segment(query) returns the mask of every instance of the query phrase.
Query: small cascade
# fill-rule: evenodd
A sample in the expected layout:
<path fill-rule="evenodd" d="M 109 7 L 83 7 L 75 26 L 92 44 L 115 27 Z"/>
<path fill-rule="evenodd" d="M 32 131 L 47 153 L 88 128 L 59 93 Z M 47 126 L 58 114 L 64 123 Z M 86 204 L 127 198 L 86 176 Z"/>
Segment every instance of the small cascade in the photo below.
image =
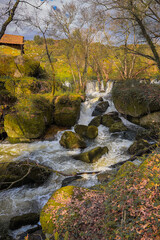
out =
<path fill-rule="evenodd" d="M 110 134 L 109 129 L 101 125 L 98 128 L 98 137 L 94 140 L 87 142 L 87 148 L 84 150 L 87 151 L 98 146 L 107 146 L 109 150 L 109 153 L 105 155 L 95 163 L 89 164 L 77 160 L 75 161 L 72 156 L 81 152 L 79 149 L 73 150 L 69 150 L 62 147 L 59 143 L 59 141 L 63 132 L 57 134 L 55 141 L 43 141 L 27 144 L 1 144 L 0 153 L 0 161 L 11 161 L 20 160 L 22 161 L 27 158 L 39 164 L 43 164 L 51 168 L 56 171 L 62 172 L 65 174 L 70 175 L 81 172 L 103 171 L 107 170 L 110 165 L 128 159 L 127 148 L 134 142 L 131 140 L 124 139 L 118 134 L 114 135 Z M 61 187 L 62 182 L 65 178 L 65 177 L 54 172 L 50 179 L 44 185 L 37 188 L 30 188 L 26 186 L 5 191 L 0 192 L 0 230 L 3 230 L 3 225 L 8 223 L 11 217 L 31 212 L 39 212 L 52 194 L 56 190 Z M 109 98 L 113 83 L 110 79 L 107 83 L 106 91 L 104 88 L 104 84 L 101 82 L 101 89 L 106 92 L 100 92 L 99 89 L 98 81 L 91 81 L 87 83 L 86 90 L 87 99 L 81 106 L 81 111 L 78 124 L 88 125 L 93 118 L 92 113 L 98 102 L 100 96 L 105 98 L 109 103 L 109 107 L 106 112 L 107 113 L 115 110 L 113 102 Z M 82 179 L 72 182 L 72 185 L 86 187 L 86 188 L 98 184 L 97 175 L 86 175 Z"/>

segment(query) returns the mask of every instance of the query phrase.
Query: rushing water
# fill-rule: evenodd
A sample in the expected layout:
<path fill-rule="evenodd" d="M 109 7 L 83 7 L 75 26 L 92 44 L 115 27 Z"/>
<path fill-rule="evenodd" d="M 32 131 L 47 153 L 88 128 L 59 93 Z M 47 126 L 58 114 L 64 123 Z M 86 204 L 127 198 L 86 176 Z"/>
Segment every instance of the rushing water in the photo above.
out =
<path fill-rule="evenodd" d="M 54 141 L 43 141 L 27 144 L 1 144 L 0 151 L 0 161 L 11 161 L 29 159 L 36 162 L 50 167 L 55 170 L 70 174 L 77 172 L 98 171 L 102 171 L 107 170 L 110 165 L 127 159 L 128 158 L 127 151 L 128 147 L 132 144 L 133 140 L 127 140 L 116 134 L 110 134 L 108 128 L 101 125 L 98 127 L 99 132 L 98 137 L 94 140 L 88 141 L 86 151 L 97 146 L 107 146 L 109 150 L 109 153 L 104 155 L 99 161 L 93 164 L 89 164 L 79 161 L 74 160 L 72 156 L 81 151 L 79 150 L 67 150 L 60 146 L 59 141 L 63 132 L 58 133 Z M 44 185 L 37 188 L 30 188 L 25 186 L 1 192 L 0 195 L 0 230 L 3 230 L 5 224 L 7 225 L 11 217 L 31 212 L 39 212 L 54 191 L 62 186 L 61 184 L 65 177 L 54 172 L 50 178 Z M 91 115 L 93 110 L 98 102 L 98 98 L 102 96 L 109 101 L 110 105 L 106 112 L 115 111 L 114 105 L 110 100 L 109 95 L 113 83 L 109 82 L 105 93 L 95 92 L 97 85 L 94 81 L 87 84 L 87 90 L 88 99 L 82 104 L 80 118 L 78 123 L 87 125 L 93 117 Z M 85 174 L 82 179 L 72 182 L 72 185 L 87 187 L 90 187 L 98 183 L 96 175 L 89 175 Z M 122 119 L 129 127 L 133 125 L 123 119 Z"/>

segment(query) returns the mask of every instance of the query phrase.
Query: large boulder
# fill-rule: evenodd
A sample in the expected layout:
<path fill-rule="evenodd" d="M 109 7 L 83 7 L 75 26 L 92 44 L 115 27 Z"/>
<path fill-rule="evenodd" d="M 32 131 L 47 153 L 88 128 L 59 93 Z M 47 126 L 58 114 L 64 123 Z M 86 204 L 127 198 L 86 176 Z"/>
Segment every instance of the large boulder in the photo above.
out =
<path fill-rule="evenodd" d="M 151 128 L 155 126 L 160 127 L 160 111 L 158 112 L 151 113 L 147 115 L 140 118 L 140 125 L 143 127 L 147 128 Z"/>
<path fill-rule="evenodd" d="M 124 82 L 116 83 L 114 86 L 112 92 L 112 96 L 114 104 L 116 108 L 120 113 L 134 117 L 140 117 L 146 115 L 151 112 L 159 111 L 160 109 L 160 102 L 159 98 L 160 92 L 160 86 L 156 85 L 140 83 L 135 81 L 122 81 Z"/>
<path fill-rule="evenodd" d="M 11 143 L 16 142 L 23 142 L 27 141 L 31 139 L 35 139 L 40 137 L 43 135 L 46 128 L 48 126 L 52 123 L 52 107 L 48 100 L 42 97 L 33 97 L 23 101 L 22 101 L 16 104 L 12 112 L 6 115 L 4 119 L 4 127 L 7 134 L 9 138 Z"/>
<path fill-rule="evenodd" d="M 33 184 L 37 186 L 38 186 L 44 183 L 52 173 L 53 172 L 52 169 L 49 168 L 30 161 L 28 160 L 24 161 L 17 161 L 9 163 L 3 163 L 0 169 L 0 190 L 6 189 L 8 188 L 19 187 L 26 184 Z"/>
<path fill-rule="evenodd" d="M 96 116 L 101 115 L 106 111 L 109 106 L 109 105 L 108 101 L 104 101 L 99 103 L 98 104 L 95 108 L 92 114 L 92 116 Z"/>
<path fill-rule="evenodd" d="M 78 125 L 75 125 L 74 129 L 76 133 L 82 137 L 89 138 L 89 139 L 93 139 L 97 137 L 98 135 L 98 128 L 95 126 Z"/>
<path fill-rule="evenodd" d="M 81 98 L 79 95 L 75 96 L 76 97 L 71 96 L 67 96 L 63 95 L 65 96 L 60 96 L 55 99 L 54 104 L 55 108 L 54 115 L 54 120 L 56 124 L 56 125 L 60 126 L 69 127 L 74 126 L 79 118 L 80 114 L 80 107 L 82 99 Z"/>
<path fill-rule="evenodd" d="M 40 221 L 43 231 L 46 235 L 46 237 L 54 236 L 58 235 L 60 239 L 103 239 L 104 232 L 103 231 L 103 227 L 105 228 L 102 223 L 104 219 L 105 213 L 105 207 L 104 203 L 105 199 L 105 194 L 97 191 L 72 186 L 68 186 L 60 189 L 55 192 L 51 197 L 47 203 L 43 208 L 40 217 Z M 98 211 L 96 210 L 98 205 Z M 100 204 L 97 205 L 98 201 Z M 101 215 L 101 217 L 96 218 Z"/>
<path fill-rule="evenodd" d="M 64 147 L 69 149 L 80 148 L 85 148 L 86 146 L 86 145 L 83 139 L 77 134 L 73 132 L 69 131 L 65 131 L 62 136 L 60 140 L 60 144 Z"/>
<path fill-rule="evenodd" d="M 84 161 L 82 162 L 93 163 L 97 161 L 106 153 L 108 153 L 108 148 L 106 147 L 97 147 L 93 149 L 88 151 L 74 156 L 74 159 Z"/>

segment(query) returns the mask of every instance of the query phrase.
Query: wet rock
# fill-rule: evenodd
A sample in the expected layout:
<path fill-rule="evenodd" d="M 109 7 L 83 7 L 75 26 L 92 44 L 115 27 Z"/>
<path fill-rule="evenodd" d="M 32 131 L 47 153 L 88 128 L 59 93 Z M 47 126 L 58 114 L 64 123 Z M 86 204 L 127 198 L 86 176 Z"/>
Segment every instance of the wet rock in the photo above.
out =
<path fill-rule="evenodd" d="M 109 129 L 111 133 L 118 132 L 127 131 L 128 129 L 123 123 L 122 121 L 118 121 L 118 122 L 113 123 L 110 127 Z"/>
<path fill-rule="evenodd" d="M 92 119 L 90 123 L 89 122 L 88 126 L 92 125 L 98 127 L 101 123 L 102 117 L 100 116 L 96 116 L 96 117 Z"/>
<path fill-rule="evenodd" d="M 98 101 L 104 102 L 102 101 L 104 101 L 102 97 L 99 97 Z"/>
<path fill-rule="evenodd" d="M 83 137 L 86 137 L 87 133 L 87 130 L 88 126 L 79 124 L 75 125 L 74 129 L 77 134 Z"/>
<path fill-rule="evenodd" d="M 116 122 L 120 122 L 121 120 L 118 116 L 118 112 L 112 112 L 108 113 L 102 116 L 102 125 L 106 126 L 107 127 L 112 127 L 110 126 Z"/>
<path fill-rule="evenodd" d="M 60 144 L 64 147 L 69 149 L 80 148 L 85 148 L 86 146 L 85 142 L 84 141 L 79 135 L 73 132 L 69 131 L 65 131 L 62 136 L 60 142 Z"/>
<path fill-rule="evenodd" d="M 60 187 L 64 187 L 67 186 L 72 182 L 79 179 L 82 179 L 82 176 L 80 176 L 76 175 L 78 176 L 73 176 L 66 178 L 62 181 L 62 186 Z"/>
<path fill-rule="evenodd" d="M 81 98 L 78 94 L 77 96 L 73 97 L 65 96 L 61 96 L 55 99 L 54 106 L 55 104 L 54 118 L 54 122 L 55 120 L 56 125 L 60 126 L 69 127 L 74 126 L 79 118 L 80 114 L 80 107 L 82 99 Z"/>
<path fill-rule="evenodd" d="M 149 147 L 151 145 L 147 140 L 141 139 L 137 141 L 136 141 L 129 147 L 128 152 L 129 154 L 133 155 L 137 153 L 141 150 L 145 150 L 144 149 Z"/>
<path fill-rule="evenodd" d="M 44 140 L 50 141 L 54 140 L 57 133 L 68 129 L 66 127 L 62 127 L 55 125 L 53 125 L 49 127 L 46 132 L 44 136 L 43 137 Z"/>
<path fill-rule="evenodd" d="M 38 223 L 39 219 L 39 214 L 35 213 L 30 213 L 26 214 L 23 215 L 19 216 L 18 216 L 11 218 L 9 227 L 11 230 L 15 230 L 22 227 L 22 226 L 29 225 L 34 225 Z"/>
<path fill-rule="evenodd" d="M 53 172 L 52 169 L 49 168 L 30 161 L 16 161 L 14 162 L 1 164 L 0 173 L 0 190 L 16 187 L 19 187 L 26 184 L 31 184 L 35 186 L 38 186 L 43 184 L 49 177 L 52 173 Z"/>
<path fill-rule="evenodd" d="M 95 139 L 98 135 L 98 128 L 95 126 L 91 126 L 93 125 L 89 126 L 88 126 L 87 130 L 86 137 L 90 139 Z"/>
<path fill-rule="evenodd" d="M 98 103 L 98 104 L 95 108 L 95 109 L 92 114 L 92 116 L 95 116 L 102 115 L 102 113 L 104 113 L 107 109 L 109 106 L 109 105 L 108 101 L 104 101 L 100 103 Z"/>
<path fill-rule="evenodd" d="M 97 161 L 106 153 L 108 153 L 108 148 L 106 147 L 97 147 L 89 151 L 73 156 L 74 159 L 83 161 L 89 163 L 93 163 Z"/>
<path fill-rule="evenodd" d="M 87 137 L 85 138 L 93 139 L 97 137 L 98 135 L 98 128 L 95 126 L 78 125 L 77 125 L 74 127 L 75 132 L 82 137 Z"/>

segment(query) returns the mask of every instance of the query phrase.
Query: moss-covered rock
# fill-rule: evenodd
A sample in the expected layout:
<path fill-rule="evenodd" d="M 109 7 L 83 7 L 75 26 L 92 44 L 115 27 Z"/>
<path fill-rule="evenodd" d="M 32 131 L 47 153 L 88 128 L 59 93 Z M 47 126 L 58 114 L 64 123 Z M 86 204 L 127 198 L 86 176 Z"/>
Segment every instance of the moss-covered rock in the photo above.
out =
<path fill-rule="evenodd" d="M 144 84 L 134 81 L 122 81 L 124 82 L 117 83 L 114 85 L 112 93 L 113 102 L 114 102 L 116 108 L 120 113 L 134 117 L 139 117 L 147 114 L 150 112 L 160 111 L 160 103 L 159 98 L 160 92 L 160 88 L 159 86 L 155 86 L 151 84 Z"/>
<path fill-rule="evenodd" d="M 69 131 L 65 131 L 62 136 L 60 142 L 60 144 L 64 147 L 69 149 L 80 148 L 85 148 L 86 146 L 85 142 L 84 141 L 79 135 L 73 132 Z"/>
<path fill-rule="evenodd" d="M 92 125 L 93 126 L 99 127 L 99 126 L 101 123 L 102 117 L 101 116 L 97 116 L 95 117 L 94 117 L 88 125 L 88 126 Z"/>
<path fill-rule="evenodd" d="M 6 164 L 2 164 L 0 170 L 0 190 L 6 189 L 9 188 L 18 187 L 27 184 L 35 184 L 38 186 L 42 184 L 46 181 L 53 171 L 49 168 L 27 160 L 28 161 L 24 161 L 20 162 L 20 161 L 13 162 Z"/>
<path fill-rule="evenodd" d="M 160 112 L 153 112 L 155 113 L 151 113 L 146 116 L 145 116 L 141 118 L 140 119 L 140 125 L 147 128 L 151 128 L 155 126 L 153 125 L 156 125 L 160 127 Z"/>
<path fill-rule="evenodd" d="M 91 126 L 88 126 L 87 130 L 86 137 L 90 139 L 95 139 L 98 135 L 98 128 L 95 126 L 89 125 Z"/>
<path fill-rule="evenodd" d="M 12 95 L 8 90 L 4 89 L 2 90 L 0 90 L 0 105 L 12 105 L 16 102 L 17 98 Z"/>
<path fill-rule="evenodd" d="M 136 140 L 144 139 L 147 140 L 157 140 L 159 136 L 159 134 L 156 129 L 150 128 L 152 129 L 143 129 L 138 131 L 136 135 Z"/>
<path fill-rule="evenodd" d="M 78 125 L 75 125 L 74 129 L 76 133 L 82 137 L 89 138 L 89 139 L 93 139 L 97 137 L 98 135 L 98 128 L 95 126 Z"/>
<path fill-rule="evenodd" d="M 108 101 L 104 101 L 99 103 L 98 104 L 95 108 L 92 114 L 92 116 L 96 116 L 101 115 L 106 111 L 109 106 L 109 105 Z"/>
<path fill-rule="evenodd" d="M 118 121 L 118 122 L 113 123 L 110 127 L 109 129 L 111 133 L 118 132 L 127 131 L 128 129 L 123 123 L 122 121 Z"/>
<path fill-rule="evenodd" d="M 137 154 L 140 150 L 144 150 L 144 149 L 149 147 L 150 145 L 150 144 L 147 140 L 141 139 L 137 141 L 136 141 L 129 147 L 128 152 L 128 153 L 132 155 Z"/>
<path fill-rule="evenodd" d="M 106 147 L 97 147 L 93 149 L 88 151 L 74 156 L 74 159 L 83 161 L 89 163 L 93 163 L 97 161 L 106 153 L 108 153 L 108 148 Z"/>
<path fill-rule="evenodd" d="M 18 216 L 11 218 L 9 227 L 11 230 L 15 230 L 23 226 L 28 225 L 36 225 L 34 224 L 38 223 L 39 219 L 39 214 L 35 213 L 27 213 L 29 214 L 24 214 L 20 216 Z"/>
<path fill-rule="evenodd" d="M 66 96 L 61 96 L 56 98 L 54 103 L 55 107 L 54 116 L 55 123 L 59 126 L 69 127 L 74 126 L 79 118 L 80 113 L 81 97 L 78 95 L 74 97 L 72 96 L 68 96 L 64 95 Z"/>
<path fill-rule="evenodd" d="M 102 116 L 102 125 L 106 126 L 107 127 L 112 127 L 110 126 L 116 122 L 120 122 L 121 120 L 118 116 L 118 112 L 112 112 L 108 113 Z"/>
<path fill-rule="evenodd" d="M 102 221 L 104 220 L 104 213 L 105 209 L 104 205 L 105 195 L 96 191 L 91 190 L 72 186 L 68 186 L 60 189 L 55 192 L 49 200 L 42 210 L 40 217 L 40 222 L 44 233 L 48 236 L 54 236 L 57 231 L 59 236 L 62 240 L 67 232 L 68 239 L 74 240 L 72 239 L 103 239 L 102 236 L 106 234 L 102 234 L 103 230 L 103 226 Z M 96 211 L 97 203 L 97 199 L 101 203 L 99 207 L 99 214 L 102 213 L 103 217 L 101 218 L 97 218 L 97 209 Z M 92 232 L 94 228 L 94 233 Z"/>
<path fill-rule="evenodd" d="M 76 125 L 75 125 L 74 129 L 77 134 L 83 137 L 86 137 L 87 133 L 88 126 L 79 124 L 78 124 Z"/>
<path fill-rule="evenodd" d="M 44 133 L 46 127 L 52 123 L 52 107 L 50 103 L 45 98 L 39 97 L 34 97 L 20 102 L 14 107 L 14 111 L 9 114 L 6 115 L 4 119 L 4 127 L 6 132 L 8 136 L 12 143 L 12 139 L 15 140 L 24 142 L 27 139 L 33 139 L 41 137 Z"/>

